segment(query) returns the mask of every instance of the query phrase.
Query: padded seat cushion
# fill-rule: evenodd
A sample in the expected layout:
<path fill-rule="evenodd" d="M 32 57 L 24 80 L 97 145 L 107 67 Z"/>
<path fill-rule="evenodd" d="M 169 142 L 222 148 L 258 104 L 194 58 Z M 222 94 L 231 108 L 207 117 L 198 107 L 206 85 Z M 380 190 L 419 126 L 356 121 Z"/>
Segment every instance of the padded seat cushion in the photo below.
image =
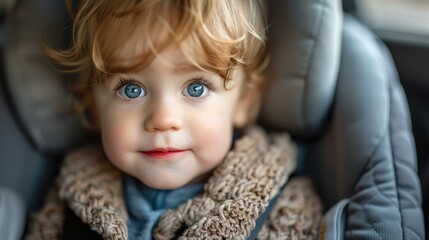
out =
<path fill-rule="evenodd" d="M 268 126 L 282 129 L 297 134 L 308 136 L 316 134 L 321 130 L 331 108 L 337 80 L 340 56 L 342 23 L 342 14 L 341 1 L 327 0 L 301 1 L 286 0 L 282 1 L 273 0 L 269 2 L 270 24 L 268 45 L 271 58 L 267 71 L 269 82 L 262 108 L 262 121 Z"/>

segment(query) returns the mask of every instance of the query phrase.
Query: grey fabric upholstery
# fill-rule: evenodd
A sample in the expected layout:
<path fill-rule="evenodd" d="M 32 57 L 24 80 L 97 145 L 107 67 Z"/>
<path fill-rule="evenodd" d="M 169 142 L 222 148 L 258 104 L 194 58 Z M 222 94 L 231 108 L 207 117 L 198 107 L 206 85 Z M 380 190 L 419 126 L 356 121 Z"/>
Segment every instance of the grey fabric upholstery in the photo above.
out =
<path fill-rule="evenodd" d="M 57 46 L 61 39 L 58 35 L 65 34 L 64 21 L 67 15 L 65 9 L 64 1 L 36 0 L 19 1 L 14 12 L 7 19 L 5 27 L 5 47 L 4 52 L 6 75 L 6 86 L 11 94 L 19 119 L 23 122 L 24 130 L 37 149 L 44 153 L 62 153 L 76 144 L 87 134 L 73 110 L 72 99 L 62 75 L 51 66 L 48 58 L 41 49 L 43 31 L 48 41 L 53 34 L 52 45 Z M 32 92 L 24 91 L 30 87 Z"/>
<path fill-rule="evenodd" d="M 4 88 L 3 74 L 0 74 L 0 166 L 0 187 L 4 187 L 13 190 L 22 200 L 26 212 L 34 210 L 41 205 L 43 196 L 45 195 L 47 186 L 51 183 L 56 171 L 56 166 L 58 161 L 52 161 L 53 156 L 47 156 L 38 151 L 31 143 L 22 128 L 22 123 L 17 115 L 15 115 L 14 107 L 8 98 L 7 93 Z"/>
<path fill-rule="evenodd" d="M 346 239 L 424 239 L 423 217 L 421 207 L 420 185 L 417 176 L 415 152 L 408 111 L 405 98 L 389 55 L 372 34 L 350 17 L 346 16 L 344 20 L 340 67 L 334 105 L 329 125 L 322 137 L 311 145 L 307 164 L 313 170 L 314 178 L 326 206 L 330 207 L 340 200 L 348 198 L 346 235 Z"/>
<path fill-rule="evenodd" d="M 273 127 L 285 128 L 290 132 L 308 136 L 317 134 L 325 121 L 332 103 L 337 79 L 341 41 L 342 11 L 340 2 L 329 0 L 301 1 L 286 0 L 282 1 L 273 0 L 269 2 L 270 21 L 270 33 L 268 45 L 271 56 L 271 62 L 268 68 L 267 73 L 271 82 L 268 86 L 268 90 L 264 100 L 261 115 L 264 122 Z M 285 96 L 288 101 L 283 101 Z"/>
<path fill-rule="evenodd" d="M 11 190 L 7 188 L 0 186 L 0 235 L 2 240 L 17 240 L 21 239 L 26 220 L 25 210 L 24 205 L 21 198 L 15 193 Z"/>
<path fill-rule="evenodd" d="M 409 115 L 403 91 L 397 79 L 397 73 L 389 67 L 393 65 L 389 55 L 385 49 L 381 48 L 381 61 L 380 68 L 385 69 L 383 77 L 387 81 L 388 86 L 386 104 L 388 109 L 387 116 L 388 120 L 380 128 L 384 130 L 364 170 L 364 174 L 356 184 L 349 210 L 348 237 L 355 238 L 372 237 L 370 238 L 382 237 L 386 239 L 424 239 L 424 232 L 421 202 L 420 184 L 417 175 L 414 141 L 412 136 Z M 367 229 L 372 227 L 372 231 L 358 231 L 362 229 Z M 381 187 L 368 189 L 375 184 Z M 359 28 L 356 23 L 350 28 Z M 362 55 L 360 62 L 366 60 Z M 356 65 L 351 60 L 350 65 Z M 358 221 L 352 221 L 357 216 Z M 367 191 L 358 190 L 367 188 Z M 359 220 L 363 218 L 366 222 Z M 364 31 L 361 27 L 360 31 Z"/>
<path fill-rule="evenodd" d="M 346 227 L 347 209 L 348 205 L 350 201 L 349 199 L 344 199 L 337 203 L 324 214 L 320 228 L 318 239 L 321 240 L 325 239 L 334 240 L 340 240 L 345 238 Z"/>

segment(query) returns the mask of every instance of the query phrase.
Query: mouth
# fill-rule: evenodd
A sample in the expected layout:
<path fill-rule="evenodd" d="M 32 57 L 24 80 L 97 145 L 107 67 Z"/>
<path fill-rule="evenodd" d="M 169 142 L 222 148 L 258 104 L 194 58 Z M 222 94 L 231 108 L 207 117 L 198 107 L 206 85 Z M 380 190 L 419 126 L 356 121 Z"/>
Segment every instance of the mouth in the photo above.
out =
<path fill-rule="evenodd" d="M 169 148 L 156 148 L 158 149 L 153 149 L 146 151 L 141 151 L 143 154 L 151 158 L 160 159 L 169 159 L 175 157 L 184 153 L 188 151 L 188 150 L 179 149 Z"/>

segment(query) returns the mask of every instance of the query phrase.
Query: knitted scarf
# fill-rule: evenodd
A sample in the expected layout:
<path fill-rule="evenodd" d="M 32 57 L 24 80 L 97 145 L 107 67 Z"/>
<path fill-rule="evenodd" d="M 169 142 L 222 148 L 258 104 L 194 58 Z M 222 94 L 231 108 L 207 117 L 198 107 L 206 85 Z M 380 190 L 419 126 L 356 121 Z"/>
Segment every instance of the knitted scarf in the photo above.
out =
<path fill-rule="evenodd" d="M 205 186 L 203 192 L 175 209 L 167 211 L 161 218 L 153 232 L 155 239 L 173 239 L 180 235 L 179 239 L 246 239 L 255 225 L 257 219 L 263 212 L 275 195 L 279 194 L 278 199 L 269 216 L 258 234 L 258 239 L 312 239 L 316 237 L 322 209 L 319 199 L 313 190 L 309 179 L 293 178 L 282 188 L 287 181 L 296 164 L 296 151 L 294 145 L 286 134 L 278 134 L 269 136 L 259 128 L 255 127 L 248 130 L 245 136 L 236 141 L 234 148 L 214 171 Z M 123 196 L 120 172 L 108 162 L 100 146 L 94 146 L 71 153 L 66 159 L 57 182 L 58 186 L 53 189 L 44 208 L 33 216 L 27 239 L 57 239 L 61 237 L 63 227 L 65 203 L 69 206 L 80 218 L 105 239 L 127 239 L 126 223 L 127 219 Z"/>

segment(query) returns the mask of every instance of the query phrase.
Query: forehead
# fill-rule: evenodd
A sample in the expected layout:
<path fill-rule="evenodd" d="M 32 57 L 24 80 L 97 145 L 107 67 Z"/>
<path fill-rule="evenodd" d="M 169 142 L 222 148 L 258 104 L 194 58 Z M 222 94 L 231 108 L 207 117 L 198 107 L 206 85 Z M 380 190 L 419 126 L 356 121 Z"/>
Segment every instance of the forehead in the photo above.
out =
<path fill-rule="evenodd" d="M 153 59 L 146 68 L 142 69 L 144 71 L 150 71 L 154 70 L 158 72 L 167 72 L 170 74 L 176 74 L 176 75 L 189 73 L 194 72 L 202 71 L 206 72 L 207 70 L 199 67 L 198 63 L 194 63 L 191 59 L 195 57 L 193 52 L 184 53 L 177 45 L 173 44 L 160 52 L 155 54 Z"/>
<path fill-rule="evenodd" d="M 215 70 L 204 68 L 201 62 L 208 61 L 207 60 L 204 54 L 198 55 L 198 51 L 192 50 L 191 44 L 184 42 L 182 45 L 172 44 L 160 52 L 156 53 L 151 61 L 144 68 L 133 71 L 125 72 L 123 73 L 137 74 L 141 74 L 149 76 L 163 76 L 194 74 L 202 74 L 202 76 L 209 76 L 216 77 L 216 79 L 223 81 L 224 87 L 227 88 L 234 86 L 233 82 L 243 82 L 245 74 L 243 68 L 238 66 L 231 69 L 231 81 L 226 81 L 223 75 Z M 131 51 L 134 49 L 132 44 L 126 46 L 118 53 L 118 57 L 123 58 L 138 57 L 135 51 Z M 190 49 L 187 52 L 186 49 Z M 198 62 L 198 59 L 202 61 Z"/>
<path fill-rule="evenodd" d="M 168 31 L 160 31 L 165 33 L 158 34 L 159 39 L 148 40 L 135 34 L 130 37 L 113 55 L 113 59 L 119 64 L 125 65 L 124 67 L 129 68 L 130 72 L 141 71 L 147 68 L 155 62 L 159 64 L 154 64 L 156 65 L 166 67 L 174 73 L 178 74 L 195 71 L 201 71 L 215 73 L 223 77 L 222 73 L 219 70 L 220 64 L 213 63 L 209 58 L 208 54 L 201 48 L 195 47 L 196 43 L 189 39 L 185 39 L 178 43 L 176 42 L 167 43 L 167 38 L 173 37 L 166 32 Z M 139 63 L 144 63 L 137 67 L 132 67 Z M 226 66 L 226 62 L 222 63 Z"/>
<path fill-rule="evenodd" d="M 201 70 L 205 71 L 218 73 L 225 81 L 229 80 L 230 69 L 236 64 L 244 61 L 237 60 L 237 56 L 242 54 L 242 44 L 239 43 L 234 36 L 228 36 L 226 27 L 223 23 L 216 27 L 211 23 L 207 25 L 190 17 L 190 23 L 200 23 L 188 26 L 186 21 L 178 17 L 167 17 L 167 15 L 156 18 L 151 18 L 145 17 L 147 13 L 139 13 L 134 15 L 127 15 L 123 17 L 108 20 L 110 24 L 101 33 L 97 41 L 99 45 L 99 54 L 98 58 L 100 63 L 95 67 L 102 66 L 110 74 L 134 72 L 140 71 L 146 68 L 157 58 L 162 58 L 170 64 L 176 65 L 181 60 Z M 164 51 L 172 46 L 177 47 L 182 53 L 169 54 L 165 57 L 161 56 Z M 174 23 L 178 20 L 180 24 Z M 144 21 L 149 19 L 154 21 Z"/>

